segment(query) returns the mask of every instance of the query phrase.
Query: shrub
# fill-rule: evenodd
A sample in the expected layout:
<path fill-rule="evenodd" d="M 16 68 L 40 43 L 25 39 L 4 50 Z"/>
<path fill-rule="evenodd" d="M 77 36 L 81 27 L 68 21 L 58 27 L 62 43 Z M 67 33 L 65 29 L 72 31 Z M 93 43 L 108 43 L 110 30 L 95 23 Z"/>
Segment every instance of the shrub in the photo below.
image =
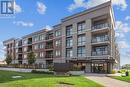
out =
<path fill-rule="evenodd" d="M 118 72 L 119 73 L 121 73 L 120 69 Z"/>
<path fill-rule="evenodd" d="M 49 71 L 53 71 L 54 70 L 54 66 L 53 65 L 49 65 L 48 67 Z"/>
<path fill-rule="evenodd" d="M 47 72 L 43 71 L 32 70 L 31 72 L 33 73 L 42 74 L 53 74 L 53 72 L 45 71 Z"/>
<path fill-rule="evenodd" d="M 111 74 L 115 74 L 116 72 L 117 71 L 113 70 L 112 69 Z"/>
<path fill-rule="evenodd" d="M 81 70 L 81 66 L 75 65 L 74 65 L 72 69 L 74 71 L 80 71 Z"/>

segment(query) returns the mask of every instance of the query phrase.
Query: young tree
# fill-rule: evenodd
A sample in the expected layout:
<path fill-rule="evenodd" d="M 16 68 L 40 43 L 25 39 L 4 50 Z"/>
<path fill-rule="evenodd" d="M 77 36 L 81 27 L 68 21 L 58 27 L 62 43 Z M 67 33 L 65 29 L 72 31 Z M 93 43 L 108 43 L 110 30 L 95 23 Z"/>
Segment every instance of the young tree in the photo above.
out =
<path fill-rule="evenodd" d="M 130 64 L 124 64 L 126 65 L 122 66 L 122 69 L 125 69 L 130 70 Z"/>
<path fill-rule="evenodd" d="M 35 52 L 30 52 L 30 54 L 29 52 L 27 56 L 28 62 L 28 64 L 32 64 L 35 63 L 36 59 L 36 57 L 34 53 Z"/>
<path fill-rule="evenodd" d="M 12 62 L 12 56 L 11 55 L 7 55 L 5 60 L 8 65 Z"/>

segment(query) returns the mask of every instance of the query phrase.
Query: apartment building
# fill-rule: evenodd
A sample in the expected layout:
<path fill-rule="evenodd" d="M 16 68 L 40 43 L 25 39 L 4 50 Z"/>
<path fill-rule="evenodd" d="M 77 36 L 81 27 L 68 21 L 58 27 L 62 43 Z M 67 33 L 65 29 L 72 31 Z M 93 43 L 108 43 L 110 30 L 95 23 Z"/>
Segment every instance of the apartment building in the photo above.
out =
<path fill-rule="evenodd" d="M 25 36 L 20 39 L 10 39 L 3 42 L 4 44 L 7 48 L 7 54 L 11 54 L 13 56 L 13 60 L 12 63 L 27 64 L 27 55 L 28 53 L 33 51 L 36 55 L 37 59 L 35 63 L 43 66 L 46 67 L 51 64 L 56 63 L 63 63 L 70 62 L 77 65 L 81 66 L 85 66 L 85 71 L 87 72 L 102 73 L 107 73 L 111 72 L 111 70 L 115 69 L 119 69 L 118 68 L 120 64 L 120 57 L 117 45 L 115 41 L 115 30 L 114 32 L 115 24 L 114 14 L 113 12 L 111 2 L 107 2 L 107 3 L 102 4 L 79 13 L 61 19 L 61 23 L 57 25 L 53 26 L 52 30 L 43 29 Z M 13 50 L 8 50 L 11 49 Z"/>

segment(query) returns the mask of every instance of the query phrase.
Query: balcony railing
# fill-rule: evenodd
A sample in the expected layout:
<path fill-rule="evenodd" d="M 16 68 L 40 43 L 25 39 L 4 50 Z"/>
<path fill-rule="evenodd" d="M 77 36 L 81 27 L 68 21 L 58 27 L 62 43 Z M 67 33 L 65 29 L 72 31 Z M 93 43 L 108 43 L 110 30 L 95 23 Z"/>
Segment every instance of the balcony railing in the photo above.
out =
<path fill-rule="evenodd" d="M 19 49 L 18 53 L 22 53 L 21 49 L 20 51 Z"/>
<path fill-rule="evenodd" d="M 22 46 L 22 43 L 19 43 L 18 46 Z"/>
<path fill-rule="evenodd" d="M 108 28 L 109 27 L 110 29 L 110 24 L 106 23 L 102 23 L 104 24 L 100 24 L 92 26 L 92 30 L 95 30 L 104 28 Z"/>
<path fill-rule="evenodd" d="M 97 56 L 108 55 L 110 53 L 107 51 L 101 51 L 95 52 L 97 51 L 93 52 L 92 51 L 92 56 Z"/>
<path fill-rule="evenodd" d="M 47 49 L 53 49 L 53 45 L 51 45 L 49 46 L 44 47 Z"/>
<path fill-rule="evenodd" d="M 49 35 L 51 36 L 47 36 L 46 39 L 47 40 L 55 38 L 52 36 L 54 35 Z"/>
<path fill-rule="evenodd" d="M 47 55 L 44 57 L 49 58 L 53 58 L 53 55 Z"/>
<path fill-rule="evenodd" d="M 32 41 L 28 41 L 28 44 L 32 44 Z"/>
<path fill-rule="evenodd" d="M 96 43 L 101 42 L 109 41 L 109 37 L 107 36 L 105 36 L 105 37 L 97 39 L 98 38 L 93 38 L 92 41 L 92 43 Z"/>

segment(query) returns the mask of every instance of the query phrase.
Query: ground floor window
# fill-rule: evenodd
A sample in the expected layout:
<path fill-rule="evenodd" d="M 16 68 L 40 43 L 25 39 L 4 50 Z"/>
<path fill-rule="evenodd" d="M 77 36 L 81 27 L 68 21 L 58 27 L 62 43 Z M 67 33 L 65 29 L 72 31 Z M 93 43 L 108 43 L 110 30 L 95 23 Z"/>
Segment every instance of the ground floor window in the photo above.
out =
<path fill-rule="evenodd" d="M 91 72 L 96 73 L 109 73 L 109 67 L 110 69 L 109 64 L 110 63 L 92 63 L 91 66 Z"/>

